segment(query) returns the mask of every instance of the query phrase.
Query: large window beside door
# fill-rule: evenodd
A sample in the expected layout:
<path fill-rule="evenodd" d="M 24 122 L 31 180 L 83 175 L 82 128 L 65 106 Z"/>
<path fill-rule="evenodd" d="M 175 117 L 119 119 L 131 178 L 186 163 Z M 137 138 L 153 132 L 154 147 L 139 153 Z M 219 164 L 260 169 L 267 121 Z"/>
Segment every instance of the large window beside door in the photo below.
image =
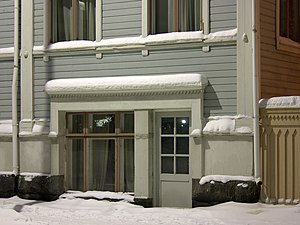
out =
<path fill-rule="evenodd" d="M 51 0 L 51 43 L 63 41 L 78 40 L 88 40 L 95 41 L 95 16 L 96 0 Z"/>
<path fill-rule="evenodd" d="M 116 112 L 114 113 L 67 113 L 67 127 L 66 138 L 67 142 L 66 153 L 66 167 L 67 188 L 70 190 L 79 190 L 83 191 L 90 190 L 134 192 L 134 116 L 133 112 Z"/>
<path fill-rule="evenodd" d="M 201 14 L 202 0 L 151 0 L 151 33 L 154 34 L 175 32 L 197 31 L 202 29 L 201 24 Z"/>
<path fill-rule="evenodd" d="M 293 52 L 297 51 L 298 54 L 300 51 L 300 1 L 298 0 L 277 0 L 277 46 L 279 49 L 288 50 Z"/>

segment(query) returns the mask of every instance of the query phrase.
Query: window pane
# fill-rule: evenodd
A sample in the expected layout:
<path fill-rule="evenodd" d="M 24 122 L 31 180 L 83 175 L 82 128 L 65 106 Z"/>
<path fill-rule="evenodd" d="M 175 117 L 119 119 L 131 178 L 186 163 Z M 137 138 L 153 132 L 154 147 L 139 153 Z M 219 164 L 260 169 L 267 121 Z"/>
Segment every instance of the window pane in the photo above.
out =
<path fill-rule="evenodd" d="M 84 189 L 84 143 L 83 139 L 69 139 L 68 144 L 68 159 L 67 163 L 68 169 L 68 189 L 74 190 L 78 190 L 83 191 Z"/>
<path fill-rule="evenodd" d="M 155 34 L 161 33 L 165 33 L 169 32 L 168 29 L 168 0 L 153 0 L 153 13 L 152 13 L 154 18 L 153 18 L 155 22 L 154 21 L 153 33 L 157 33 Z"/>
<path fill-rule="evenodd" d="M 189 174 L 189 158 L 187 157 L 176 157 L 176 174 Z"/>
<path fill-rule="evenodd" d="M 176 133 L 179 134 L 189 134 L 189 118 L 187 117 L 179 117 L 177 118 L 176 119 Z"/>
<path fill-rule="evenodd" d="M 174 118 L 162 118 L 161 121 L 161 133 L 164 134 L 174 134 Z"/>
<path fill-rule="evenodd" d="M 185 32 L 188 31 L 195 31 L 200 30 L 200 0 L 180 0 L 179 3 L 179 31 Z"/>
<path fill-rule="evenodd" d="M 113 114 L 89 114 L 89 132 L 92 133 L 115 133 L 115 115 Z"/>
<path fill-rule="evenodd" d="M 76 134 L 83 133 L 84 123 L 84 115 L 82 114 L 68 114 L 67 118 L 68 118 L 67 124 L 68 128 L 68 133 Z"/>
<path fill-rule="evenodd" d="M 176 140 L 176 154 L 189 154 L 189 137 L 177 137 Z"/>
<path fill-rule="evenodd" d="M 121 182 L 121 191 L 128 192 L 134 192 L 134 139 L 121 139 L 120 144 L 120 163 L 121 172 L 120 170 Z"/>
<path fill-rule="evenodd" d="M 172 137 L 162 137 L 161 140 L 161 154 L 174 154 L 174 138 Z"/>
<path fill-rule="evenodd" d="M 280 36 L 287 37 L 287 0 L 280 0 Z"/>
<path fill-rule="evenodd" d="M 167 173 L 171 174 L 169 173 L 173 174 L 174 172 L 174 157 L 161 157 L 161 173 Z"/>
<path fill-rule="evenodd" d="M 126 113 L 128 112 L 124 113 L 121 113 L 120 118 L 120 132 L 123 133 L 134 133 L 134 114 L 135 113 L 131 112 Z"/>
<path fill-rule="evenodd" d="M 88 184 L 89 190 L 115 191 L 115 140 L 101 140 L 89 139 L 88 148 L 89 157 L 88 168 L 88 175 L 89 175 L 88 179 L 89 183 Z"/>
<path fill-rule="evenodd" d="M 77 24 L 77 39 L 82 40 L 95 40 L 95 0 L 78 0 L 77 3 Z"/>

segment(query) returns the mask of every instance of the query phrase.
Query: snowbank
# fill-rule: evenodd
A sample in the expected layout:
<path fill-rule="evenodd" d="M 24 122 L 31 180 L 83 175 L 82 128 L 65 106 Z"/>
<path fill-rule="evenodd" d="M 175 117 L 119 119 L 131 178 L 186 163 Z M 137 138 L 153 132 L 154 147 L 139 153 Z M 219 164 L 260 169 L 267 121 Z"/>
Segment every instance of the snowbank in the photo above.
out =
<path fill-rule="evenodd" d="M 261 99 L 259 103 L 260 108 L 265 108 L 269 109 L 274 108 L 300 108 L 300 96 L 286 96 L 284 97 L 275 97 L 268 99 Z"/>

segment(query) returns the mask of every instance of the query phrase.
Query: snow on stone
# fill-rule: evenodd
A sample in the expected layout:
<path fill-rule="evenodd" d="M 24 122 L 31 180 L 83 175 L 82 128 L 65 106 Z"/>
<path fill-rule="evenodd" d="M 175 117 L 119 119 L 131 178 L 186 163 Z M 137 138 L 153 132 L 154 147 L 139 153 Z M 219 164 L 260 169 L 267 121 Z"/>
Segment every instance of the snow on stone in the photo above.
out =
<path fill-rule="evenodd" d="M 208 183 L 212 181 L 216 181 L 224 183 L 226 183 L 230 181 L 237 181 L 235 180 L 242 181 L 255 181 L 255 178 L 250 176 L 238 176 L 220 175 L 207 175 L 209 176 L 204 176 L 200 179 L 199 184 L 202 185 L 206 183 Z"/>
<path fill-rule="evenodd" d="M 12 120 L 0 120 L 0 134 L 5 135 L 5 134 L 7 135 L 11 135 L 12 133 Z"/>
<path fill-rule="evenodd" d="M 62 79 L 52 80 L 46 83 L 45 89 L 48 94 L 55 93 L 77 93 L 81 92 L 90 93 L 105 91 L 117 91 L 152 90 L 168 90 L 184 88 L 200 88 L 208 84 L 207 78 L 199 74 L 175 74 L 171 75 L 137 76 L 106 77 L 90 78 Z"/>
<path fill-rule="evenodd" d="M 260 107 L 261 108 L 265 108 L 269 109 L 274 108 L 300 108 L 300 96 L 286 96 L 282 97 L 275 97 L 267 99 L 261 99 L 259 103 Z"/>
<path fill-rule="evenodd" d="M 109 199 L 116 200 L 123 200 L 127 202 L 134 202 L 134 196 L 122 192 L 118 192 L 100 191 L 89 191 L 85 192 L 75 191 L 69 191 L 60 196 L 60 198 L 74 199 L 75 198 L 92 199 L 96 199 L 100 200 L 105 199 L 105 200 Z"/>

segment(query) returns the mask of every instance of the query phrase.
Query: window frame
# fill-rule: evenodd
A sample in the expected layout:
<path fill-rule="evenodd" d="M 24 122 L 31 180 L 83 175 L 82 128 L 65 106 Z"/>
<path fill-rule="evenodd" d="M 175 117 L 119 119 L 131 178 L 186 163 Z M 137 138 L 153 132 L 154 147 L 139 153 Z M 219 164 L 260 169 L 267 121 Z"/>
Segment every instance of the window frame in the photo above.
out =
<path fill-rule="evenodd" d="M 287 37 L 284 37 L 280 35 L 281 16 L 280 14 L 281 8 L 281 2 L 280 0 L 276 0 L 276 48 L 279 50 L 285 51 L 293 53 L 300 54 L 300 42 L 297 42 Z"/>
<path fill-rule="evenodd" d="M 152 26 L 153 21 L 152 20 L 151 16 L 152 12 L 151 8 L 152 0 L 142 0 L 142 37 L 146 37 L 151 34 Z M 210 1 L 208 0 L 201 0 L 200 6 L 201 10 L 200 15 L 201 20 L 201 24 L 200 25 L 204 34 L 209 34 L 210 30 L 209 19 Z M 159 35 L 169 34 L 167 33 L 163 33 Z M 187 31 L 190 32 L 196 32 L 194 31 Z M 155 35 L 157 34 L 152 34 Z"/>
<path fill-rule="evenodd" d="M 43 31 L 44 35 L 43 40 L 43 45 L 45 49 L 48 45 L 58 43 L 60 42 L 51 42 L 52 36 L 52 0 L 45 0 L 44 3 L 44 15 L 43 19 L 44 23 L 44 27 Z M 95 0 L 95 38 L 94 42 L 95 41 L 99 42 L 102 38 L 102 0 Z M 77 41 L 75 40 L 70 40 L 73 41 Z"/>
<path fill-rule="evenodd" d="M 117 112 L 67 112 L 65 116 L 66 125 L 65 130 L 65 138 L 66 164 L 65 171 L 66 177 L 65 181 L 67 190 L 69 188 L 68 185 L 70 181 L 69 178 L 70 171 L 68 171 L 69 163 L 68 164 L 69 146 L 69 140 L 82 139 L 84 147 L 83 148 L 84 159 L 83 160 L 84 163 L 83 168 L 83 191 L 89 190 L 89 175 L 88 170 L 89 164 L 88 160 L 89 144 L 88 144 L 90 140 L 115 140 L 115 191 L 118 192 L 123 191 L 125 184 L 123 183 L 124 173 L 124 168 L 122 168 L 124 162 L 121 162 L 121 157 L 124 153 L 121 152 L 121 146 L 120 144 L 121 140 L 131 139 L 134 140 L 134 133 L 126 133 L 121 131 L 121 114 L 130 113 L 135 113 L 132 111 L 119 111 Z M 115 133 L 94 133 L 89 131 L 89 115 L 102 115 L 115 114 Z M 72 115 L 83 115 L 83 133 L 77 133 L 69 132 L 68 127 L 69 117 L 68 116 Z"/>

